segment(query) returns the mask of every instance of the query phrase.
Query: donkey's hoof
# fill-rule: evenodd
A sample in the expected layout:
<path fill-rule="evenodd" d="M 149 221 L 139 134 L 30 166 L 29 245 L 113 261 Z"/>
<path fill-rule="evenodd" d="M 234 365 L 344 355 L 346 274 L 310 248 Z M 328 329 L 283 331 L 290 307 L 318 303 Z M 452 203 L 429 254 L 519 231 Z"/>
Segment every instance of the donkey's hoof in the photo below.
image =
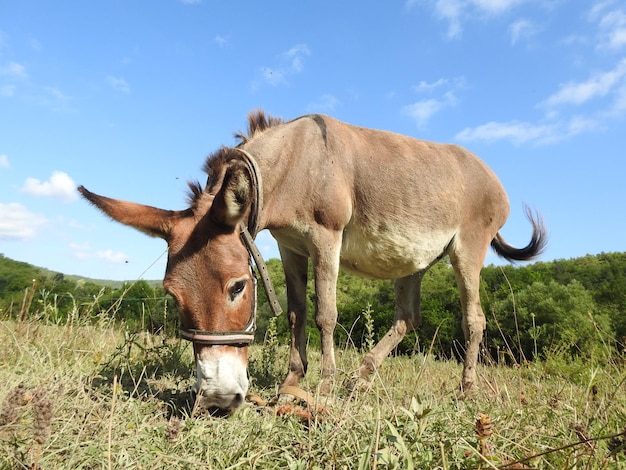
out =
<path fill-rule="evenodd" d="M 323 396 L 330 396 L 334 385 L 334 378 L 329 376 L 322 379 L 319 385 L 319 394 Z"/>
<path fill-rule="evenodd" d="M 347 391 L 351 393 L 370 390 L 372 384 L 371 379 L 362 377 L 359 375 L 354 375 L 347 379 L 345 386 Z"/>
<path fill-rule="evenodd" d="M 476 396 L 477 391 L 477 387 L 475 386 L 474 382 L 464 382 L 459 388 L 456 395 L 458 399 L 462 400 L 466 399 L 470 399 Z"/>

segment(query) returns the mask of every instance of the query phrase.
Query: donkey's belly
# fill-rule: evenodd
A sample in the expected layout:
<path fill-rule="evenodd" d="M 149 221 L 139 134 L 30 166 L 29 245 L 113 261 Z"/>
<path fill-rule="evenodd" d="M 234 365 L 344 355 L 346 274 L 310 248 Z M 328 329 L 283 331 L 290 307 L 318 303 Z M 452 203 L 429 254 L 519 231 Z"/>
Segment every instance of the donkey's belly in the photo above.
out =
<path fill-rule="evenodd" d="M 394 279 L 404 277 L 427 268 L 444 255 L 454 237 L 455 232 L 453 228 L 442 230 L 436 230 L 420 233 L 413 231 L 409 232 L 405 230 L 370 230 L 366 231 L 353 227 L 349 227 L 344 231 L 341 255 L 341 267 L 346 270 L 359 275 L 373 278 Z"/>

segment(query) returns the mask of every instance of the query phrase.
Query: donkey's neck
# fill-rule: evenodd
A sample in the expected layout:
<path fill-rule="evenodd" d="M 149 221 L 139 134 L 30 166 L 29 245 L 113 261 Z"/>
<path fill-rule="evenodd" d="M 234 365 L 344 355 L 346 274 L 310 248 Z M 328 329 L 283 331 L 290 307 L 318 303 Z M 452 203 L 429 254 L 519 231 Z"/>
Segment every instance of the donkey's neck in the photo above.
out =
<path fill-rule="evenodd" d="M 256 230 L 283 228 L 291 219 L 289 211 L 289 202 L 291 192 L 287 190 L 294 175 L 289 174 L 291 156 L 279 148 L 271 148 L 274 146 L 260 145 L 254 141 L 244 147 L 245 151 L 253 158 L 256 164 L 257 177 L 261 186 L 259 214 L 257 216 L 258 225 Z"/>

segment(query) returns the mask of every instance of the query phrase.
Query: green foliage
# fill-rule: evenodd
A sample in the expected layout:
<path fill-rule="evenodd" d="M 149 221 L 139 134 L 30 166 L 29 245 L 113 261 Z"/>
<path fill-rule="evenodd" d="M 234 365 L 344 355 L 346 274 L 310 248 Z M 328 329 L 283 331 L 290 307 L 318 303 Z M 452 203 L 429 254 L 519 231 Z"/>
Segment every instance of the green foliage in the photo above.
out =
<path fill-rule="evenodd" d="M 439 355 L 450 357 L 454 356 L 455 342 L 463 343 L 463 335 L 461 327 L 461 312 L 460 299 L 453 270 L 446 258 L 431 268 L 424 277 L 421 290 L 422 300 L 421 304 L 422 318 L 422 324 L 419 329 L 418 334 L 422 351 L 430 347 L 431 342 L 433 342 L 433 351 Z"/>
<path fill-rule="evenodd" d="M 124 323 L 131 329 L 157 331 L 167 328 L 175 330 L 178 320 L 177 310 L 173 299 L 166 295 L 162 287 L 153 287 L 153 283 L 142 280 L 131 283 L 126 282 L 110 283 L 106 287 L 94 280 L 77 278 L 71 279 L 60 273 L 55 273 L 24 263 L 12 260 L 0 255 L 0 319 L 31 318 L 46 318 L 58 324 L 69 321 L 81 312 L 95 322 L 99 322 L 113 318 Z"/>
<path fill-rule="evenodd" d="M 260 355 L 252 355 L 249 359 L 249 374 L 258 387 L 267 387 L 277 383 L 284 372 L 284 367 L 280 367 L 278 359 L 279 343 L 277 337 L 277 318 L 272 316 L 269 321 Z"/>
<path fill-rule="evenodd" d="M 367 304 L 366 308 L 362 311 L 364 321 L 365 335 L 363 341 L 363 346 L 366 351 L 370 350 L 375 346 L 374 335 L 374 328 L 373 313 L 371 308 L 371 304 Z"/>
<path fill-rule="evenodd" d="M 287 315 L 284 313 L 276 319 L 272 320 L 274 316 L 269 306 L 266 293 L 259 278 L 257 281 L 257 330 L 255 336 L 255 340 L 260 343 L 264 341 L 265 335 L 271 321 L 275 322 L 276 332 L 276 336 L 281 340 L 286 340 L 289 336 L 289 328 L 287 320 Z M 271 259 L 266 261 L 268 272 L 277 296 L 282 307 L 285 313 L 287 302 L 285 280 L 281 261 L 277 259 Z"/>
<path fill-rule="evenodd" d="M 532 359 L 538 353 L 542 355 L 552 352 L 565 352 L 573 356 L 578 355 L 591 358 L 594 354 L 602 353 L 603 345 L 598 336 L 598 328 L 605 332 L 611 331 L 609 319 L 603 314 L 599 313 L 591 295 L 580 282 L 574 280 L 565 286 L 554 281 L 546 283 L 535 282 L 516 293 L 515 297 L 510 296 L 493 304 L 493 315 L 502 331 L 508 332 L 514 340 L 510 345 L 517 357 Z M 487 335 L 494 340 L 491 344 L 505 349 L 504 344 L 495 322 L 488 322 Z"/>
<path fill-rule="evenodd" d="M 626 351 L 626 253 L 603 253 L 595 256 L 517 266 L 487 266 L 482 270 L 481 297 L 487 320 L 486 348 L 496 359 L 502 351 L 511 361 L 522 362 L 553 351 L 566 351 L 570 354 L 588 356 Z M 88 314 L 94 320 L 113 318 L 124 323 L 132 330 L 175 331 L 178 320 L 176 305 L 157 283 L 143 281 L 103 285 L 98 281 L 72 278 L 0 256 L 0 318 L 48 318 L 59 324 L 95 304 Z M 408 334 L 396 350 L 400 354 L 430 351 L 441 357 L 461 356 L 464 340 L 461 328 L 461 308 L 453 270 L 446 259 L 431 268 L 424 278 L 422 286 L 422 322 L 418 330 Z M 336 344 L 366 349 L 384 335 L 391 325 L 395 307 L 393 282 L 364 279 L 341 271 L 337 286 L 338 326 L 335 333 Z M 308 344 L 319 345 L 319 334 L 314 321 L 315 300 L 311 267 L 308 276 L 307 299 L 308 312 L 307 325 Z M 263 289 L 259 286 L 258 295 L 257 341 L 263 341 L 272 315 Z M 280 302 L 286 312 L 286 294 L 284 274 L 280 260 L 270 259 L 267 266 Z M 276 341 L 286 345 L 290 334 L 286 314 L 275 319 Z M 605 334 L 602 341 L 598 332 Z"/>

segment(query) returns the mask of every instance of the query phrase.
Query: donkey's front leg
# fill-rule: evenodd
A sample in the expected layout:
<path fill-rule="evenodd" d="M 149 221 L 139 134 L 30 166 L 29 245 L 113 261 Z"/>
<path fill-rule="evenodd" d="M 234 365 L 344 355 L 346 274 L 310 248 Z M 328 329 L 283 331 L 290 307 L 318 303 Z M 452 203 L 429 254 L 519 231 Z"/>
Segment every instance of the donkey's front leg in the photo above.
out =
<path fill-rule="evenodd" d="M 286 281 L 288 308 L 288 318 L 291 332 L 289 366 L 287 375 L 281 386 L 295 386 L 305 374 L 307 369 L 306 340 L 306 322 L 307 318 L 306 305 L 306 290 L 308 270 L 308 257 L 300 255 L 279 244 L 279 248 L 285 274 Z"/>
<path fill-rule="evenodd" d="M 336 370 L 334 350 L 334 330 L 337 322 L 336 289 L 339 267 L 341 240 L 341 233 L 325 232 L 326 236 L 316 240 L 316 245 L 312 254 L 312 259 L 315 282 L 316 305 L 315 316 L 316 324 L 321 334 L 321 344 L 322 360 L 320 393 L 328 395 L 330 392 Z"/>

